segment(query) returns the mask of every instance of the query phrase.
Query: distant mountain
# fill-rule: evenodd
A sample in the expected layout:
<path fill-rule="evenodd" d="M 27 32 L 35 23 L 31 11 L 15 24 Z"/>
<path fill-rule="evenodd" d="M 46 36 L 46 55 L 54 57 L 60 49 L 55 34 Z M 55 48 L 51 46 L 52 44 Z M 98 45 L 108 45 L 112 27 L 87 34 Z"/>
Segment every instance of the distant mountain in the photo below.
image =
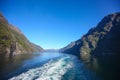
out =
<path fill-rule="evenodd" d="M 27 53 L 32 52 L 36 52 L 44 50 L 41 48 L 41 47 L 30 42 L 18 28 L 8 23 L 8 22 L 2 15 L 1 13 L 0 15 L 0 57 L 12 56 L 16 54 Z"/>
<path fill-rule="evenodd" d="M 71 43 L 67 46 L 61 49 L 60 51 L 66 53 L 76 55 L 80 57 L 78 58 L 86 58 L 92 55 L 98 57 L 110 56 L 117 55 L 115 56 L 119 55 L 120 57 L 120 12 L 112 14 L 111 14 L 104 17 L 100 23 L 95 27 L 89 30 L 87 34 L 86 34 L 80 39 L 76 41 Z"/>

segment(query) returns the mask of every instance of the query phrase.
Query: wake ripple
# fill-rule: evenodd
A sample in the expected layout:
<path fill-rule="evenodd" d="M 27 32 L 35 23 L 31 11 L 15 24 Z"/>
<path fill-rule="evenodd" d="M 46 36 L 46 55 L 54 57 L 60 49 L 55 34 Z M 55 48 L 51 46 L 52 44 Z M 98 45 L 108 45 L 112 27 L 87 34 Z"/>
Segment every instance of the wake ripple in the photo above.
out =
<path fill-rule="evenodd" d="M 41 67 L 36 68 L 28 70 L 28 71 L 21 74 L 17 76 L 13 77 L 10 79 L 8 80 L 61 80 L 63 75 L 69 70 L 73 67 L 73 62 L 71 61 L 67 61 L 70 60 L 71 57 L 70 56 L 66 56 L 59 59 L 53 60 L 51 60 L 49 61 Z"/>

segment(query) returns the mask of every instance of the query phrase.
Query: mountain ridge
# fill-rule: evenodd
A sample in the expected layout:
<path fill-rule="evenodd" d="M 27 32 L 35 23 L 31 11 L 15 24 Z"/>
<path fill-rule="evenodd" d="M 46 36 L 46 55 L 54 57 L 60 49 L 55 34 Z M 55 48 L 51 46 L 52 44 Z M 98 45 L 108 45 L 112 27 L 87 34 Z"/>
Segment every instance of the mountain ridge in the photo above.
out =
<path fill-rule="evenodd" d="M 60 50 L 62 52 L 75 55 L 81 58 L 85 58 L 87 55 L 88 57 L 92 55 L 93 56 L 103 56 L 108 54 L 108 51 L 107 53 L 106 53 L 102 51 L 106 51 L 103 49 L 102 48 L 104 47 L 105 48 L 105 46 L 108 47 L 108 45 L 112 47 L 110 49 L 113 49 L 112 45 L 109 44 L 111 43 L 115 44 L 113 45 L 119 48 L 112 50 L 114 51 L 113 52 L 116 50 L 119 52 L 120 52 L 119 49 L 120 51 L 120 42 L 118 41 L 116 43 L 112 43 L 115 41 L 112 42 L 113 37 L 116 35 L 117 35 L 116 39 L 115 40 L 117 40 L 117 39 L 120 40 L 119 37 L 120 33 L 119 29 L 120 31 L 120 12 L 118 12 L 116 13 L 110 14 L 106 16 L 100 21 L 96 27 L 90 29 L 87 34 L 83 35 L 84 36 L 80 39 L 78 39 L 78 40 L 71 43 L 65 47 Z M 109 47 L 108 49 L 106 48 L 106 50 L 110 51 L 109 50 Z M 105 42 L 104 38 L 107 39 Z M 114 54 L 118 54 L 119 53 L 114 53 Z M 98 47 L 98 46 L 102 46 L 102 47 Z M 99 50 L 100 48 L 101 50 Z M 118 29 L 115 29 L 116 28 Z M 115 33 L 117 34 L 114 34 Z M 102 45 L 101 44 L 102 42 Z"/>
<path fill-rule="evenodd" d="M 24 35 L 21 31 L 21 30 L 14 26 L 8 23 L 8 21 L 4 18 L 2 14 L 0 12 L 0 55 L 1 57 L 5 57 L 8 56 L 6 57 L 12 56 L 17 54 L 26 53 L 33 52 L 44 51 L 42 50 L 44 49 L 39 46 L 35 44 L 30 42 Z"/>

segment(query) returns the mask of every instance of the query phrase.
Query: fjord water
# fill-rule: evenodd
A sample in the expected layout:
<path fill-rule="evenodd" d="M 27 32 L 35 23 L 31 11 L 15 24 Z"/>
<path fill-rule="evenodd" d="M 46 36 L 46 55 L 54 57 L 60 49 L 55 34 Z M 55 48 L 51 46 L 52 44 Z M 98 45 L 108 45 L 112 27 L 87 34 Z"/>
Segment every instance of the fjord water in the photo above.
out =
<path fill-rule="evenodd" d="M 6 79 L 13 80 L 99 80 L 99 79 L 95 72 L 94 72 L 90 70 L 86 67 L 85 66 L 83 62 L 82 62 L 76 57 L 72 55 L 64 54 L 58 52 L 50 51 L 52 52 L 47 52 L 37 53 L 20 55 L 19 56 L 18 58 L 14 58 L 8 61 L 10 62 L 6 63 L 8 64 L 1 67 L 0 68 L 0 72 L 1 76 L 0 76 L 2 80 Z"/>

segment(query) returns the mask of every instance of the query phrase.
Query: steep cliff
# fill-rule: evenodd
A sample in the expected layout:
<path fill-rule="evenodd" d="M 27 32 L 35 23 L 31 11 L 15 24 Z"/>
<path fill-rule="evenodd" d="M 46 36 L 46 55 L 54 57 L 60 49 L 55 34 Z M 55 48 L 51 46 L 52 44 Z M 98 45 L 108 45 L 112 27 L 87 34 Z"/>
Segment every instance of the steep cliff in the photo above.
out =
<path fill-rule="evenodd" d="M 92 55 L 97 57 L 102 56 L 116 55 L 120 55 L 119 52 L 120 54 L 120 12 L 116 13 L 105 16 L 97 26 L 89 30 L 87 34 L 85 35 L 80 39 L 74 42 L 73 42 L 59 51 L 63 52 L 76 55 L 82 58 L 84 58 L 88 57 Z"/>
<path fill-rule="evenodd" d="M 87 67 L 88 67 L 93 70 L 100 73 L 99 74 L 105 78 L 102 80 L 120 80 L 120 74 L 119 76 L 120 68 L 120 12 L 117 13 L 111 14 L 110 14 L 106 16 L 99 22 L 97 26 L 89 30 L 87 34 L 86 34 L 80 39 L 71 43 L 67 46 L 61 49 L 60 51 L 66 53 L 75 55 L 79 57 L 82 61 L 86 63 Z"/>
<path fill-rule="evenodd" d="M 16 54 L 25 53 L 31 52 L 42 51 L 43 49 L 41 47 L 34 44 L 30 42 L 18 28 L 8 23 L 8 22 L 2 15 L 1 13 L 0 15 L 0 57 L 12 56 Z"/>

